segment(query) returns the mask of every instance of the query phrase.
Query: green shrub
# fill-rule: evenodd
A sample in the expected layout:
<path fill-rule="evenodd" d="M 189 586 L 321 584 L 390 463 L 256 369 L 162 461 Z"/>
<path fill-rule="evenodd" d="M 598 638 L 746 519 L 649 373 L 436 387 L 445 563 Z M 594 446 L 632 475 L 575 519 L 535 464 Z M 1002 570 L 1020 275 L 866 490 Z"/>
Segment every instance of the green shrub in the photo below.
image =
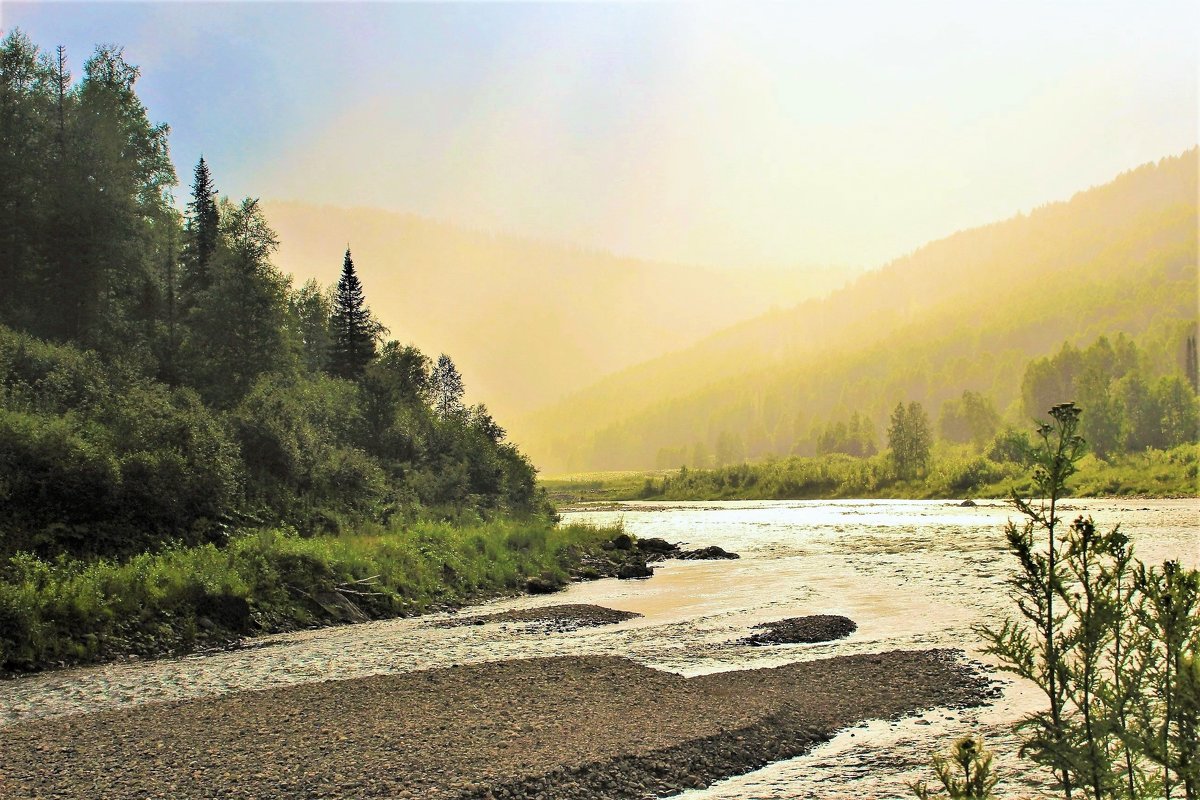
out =
<path fill-rule="evenodd" d="M 1022 740 L 1020 753 L 1052 772 L 1055 784 L 1068 799 L 1076 791 L 1093 798 L 1169 797 L 1180 786 L 1188 799 L 1200 794 L 1200 695 L 1195 667 L 1200 646 L 1200 573 L 1172 561 L 1151 569 L 1134 559 L 1128 538 L 1116 527 L 1104 533 L 1088 518 L 1079 517 L 1064 529 L 1057 509 L 1069 480 L 1084 461 L 1080 410 L 1068 402 L 1051 409 L 1052 422 L 1039 426 L 1040 445 L 1034 449 L 1034 500 L 1013 496 L 1014 505 L 1027 520 L 1021 527 L 1010 521 L 1005 532 L 1019 566 L 1010 581 L 1018 615 L 979 629 L 988 652 L 998 657 L 1004 668 L 1034 683 L 1045 696 L 1048 708 L 1022 718 L 1015 727 Z"/>
<path fill-rule="evenodd" d="M 339 591 L 371 618 L 418 612 L 435 604 L 462 602 L 474 596 L 520 588 L 529 576 L 540 575 L 563 584 L 584 553 L 596 550 L 616 532 L 582 526 L 555 527 L 545 520 L 504 520 L 466 527 L 430 522 L 387 528 L 369 526 L 359 534 L 304 538 L 291 529 L 273 528 L 249 531 L 232 539 L 227 545 L 173 546 L 125 560 L 74 561 L 62 557 L 51 562 L 23 552 L 7 559 L 0 571 L 0 668 L 7 670 L 37 669 L 60 663 L 78 663 L 132 654 L 148 655 L 192 649 L 201 643 L 227 641 L 249 631 L 275 631 L 335 621 L 317 595 Z"/>

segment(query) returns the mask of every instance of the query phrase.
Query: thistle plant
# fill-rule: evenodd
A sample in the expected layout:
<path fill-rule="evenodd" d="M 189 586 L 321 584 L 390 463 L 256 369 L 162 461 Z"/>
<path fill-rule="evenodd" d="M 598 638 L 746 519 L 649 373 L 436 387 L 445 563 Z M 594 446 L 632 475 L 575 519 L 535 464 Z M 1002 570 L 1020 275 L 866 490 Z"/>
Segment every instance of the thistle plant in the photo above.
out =
<path fill-rule="evenodd" d="M 992 770 L 993 755 L 985 746 L 981 736 L 967 735 L 953 742 L 947 757 L 936 753 L 932 759 L 934 771 L 943 788 L 931 791 L 924 782 L 912 783 L 911 787 L 918 800 L 934 800 L 941 797 L 950 800 L 988 800 L 994 796 L 992 792 L 998 781 Z"/>
<path fill-rule="evenodd" d="M 1027 520 L 1019 528 L 1011 519 L 1004 530 L 1009 548 L 1018 559 L 1019 569 L 1009 582 L 1021 619 L 1006 619 L 999 630 L 985 627 L 979 630 L 987 644 L 985 651 L 999 657 L 1006 668 L 1038 685 L 1046 694 L 1050 708 L 1022 720 L 1018 729 L 1026 734 L 1021 752 L 1054 771 L 1056 779 L 1070 798 L 1074 765 L 1069 746 L 1065 712 L 1068 701 L 1063 651 L 1062 629 L 1069 613 L 1065 602 L 1055 603 L 1064 596 L 1067 577 L 1060 560 L 1058 534 L 1059 525 L 1058 504 L 1084 450 L 1084 441 L 1078 434 L 1080 411 L 1073 403 L 1065 403 L 1051 408 L 1052 423 L 1042 423 L 1036 432 L 1041 443 L 1030 454 L 1034 465 L 1033 482 L 1039 496 L 1027 501 L 1014 492 L 1011 502 Z"/>
<path fill-rule="evenodd" d="M 1139 565 L 1134 583 L 1142 599 L 1135 610 L 1142 636 L 1136 669 L 1141 679 L 1137 726 L 1131 733 L 1138 748 L 1158 769 L 1160 795 L 1170 797 L 1177 788 L 1182 788 L 1184 798 L 1194 800 L 1200 796 L 1200 670 L 1196 662 L 1200 649 L 1200 572 L 1184 569 L 1177 561 L 1167 561 L 1158 569 Z"/>
<path fill-rule="evenodd" d="M 1032 453 L 1037 498 L 1025 500 L 1014 494 L 1011 502 L 1026 519 L 1020 527 L 1010 520 L 1004 533 L 1019 566 L 1008 583 L 1019 615 L 1003 620 L 1000 627 L 978 627 L 987 652 L 999 658 L 1003 668 L 1032 682 L 1046 695 L 1047 707 L 1018 721 L 1016 731 L 1023 740 L 1018 754 L 1046 767 L 1065 797 L 1115 798 L 1178 797 L 1200 800 L 1200 667 L 1197 662 L 1200 634 L 1200 574 L 1171 560 L 1159 568 L 1147 568 L 1135 559 L 1129 541 L 1118 526 L 1100 532 L 1091 518 L 1078 517 L 1063 531 L 1058 505 L 1085 445 L 1078 433 L 1080 410 L 1069 402 L 1050 409 L 1052 421 L 1038 427 L 1039 444 Z"/>

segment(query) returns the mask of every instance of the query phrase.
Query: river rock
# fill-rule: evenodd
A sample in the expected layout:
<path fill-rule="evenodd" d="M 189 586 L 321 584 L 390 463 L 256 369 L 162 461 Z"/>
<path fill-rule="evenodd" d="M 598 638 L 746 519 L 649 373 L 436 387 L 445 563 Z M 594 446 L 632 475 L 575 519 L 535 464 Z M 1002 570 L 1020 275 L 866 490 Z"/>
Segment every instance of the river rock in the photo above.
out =
<path fill-rule="evenodd" d="M 625 551 L 629 551 L 633 549 L 634 541 L 632 537 L 627 533 L 623 532 L 615 536 L 609 543 L 613 549 Z"/>
<path fill-rule="evenodd" d="M 623 564 L 618 568 L 617 577 L 621 579 L 646 578 L 652 576 L 654 572 L 653 568 L 647 565 L 646 561 L 640 561 L 632 560 Z"/>
<path fill-rule="evenodd" d="M 531 576 L 527 578 L 525 588 L 527 593 L 532 594 L 548 594 L 557 591 L 561 588 L 561 584 L 553 579 L 541 576 Z"/>
<path fill-rule="evenodd" d="M 694 550 L 682 551 L 675 557 L 686 560 L 707 560 L 730 559 L 736 559 L 740 558 L 739 554 L 726 551 L 720 547 L 714 545 Z"/>
<path fill-rule="evenodd" d="M 205 594 L 196 603 L 196 615 L 200 618 L 207 618 L 213 626 L 240 633 L 249 632 L 251 625 L 251 607 L 245 598 L 228 594 Z"/>
<path fill-rule="evenodd" d="M 642 552 L 663 555 L 676 553 L 679 549 L 678 545 L 668 542 L 664 539 L 656 537 L 640 539 L 636 542 L 637 549 Z"/>
<path fill-rule="evenodd" d="M 961 507 L 976 507 L 977 503 L 970 499 L 966 499 L 957 505 Z"/>

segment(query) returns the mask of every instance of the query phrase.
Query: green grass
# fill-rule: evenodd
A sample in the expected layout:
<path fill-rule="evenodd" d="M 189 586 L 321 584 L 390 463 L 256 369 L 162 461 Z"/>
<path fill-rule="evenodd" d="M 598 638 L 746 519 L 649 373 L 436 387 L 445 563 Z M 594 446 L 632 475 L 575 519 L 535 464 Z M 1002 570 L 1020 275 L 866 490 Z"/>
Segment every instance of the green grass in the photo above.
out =
<path fill-rule="evenodd" d="M 642 498 L 644 492 L 657 491 L 655 482 L 676 474 L 677 470 L 662 470 L 650 472 L 628 471 L 594 472 L 563 475 L 541 479 L 538 484 L 546 490 L 548 498 L 555 504 L 562 504 L 584 501 L 621 500 Z"/>
<path fill-rule="evenodd" d="M 906 480 L 898 478 L 886 454 L 863 459 L 836 453 L 817 457 L 797 457 L 710 469 L 584 474 L 543 481 L 543 485 L 555 502 L 607 501 L 648 499 L 669 500 L 740 500 L 874 498 L 918 499 L 1005 498 L 1014 489 L 1027 494 L 1033 484 L 1027 467 L 1011 462 L 998 463 L 958 448 L 940 450 L 922 477 Z M 1188 444 L 1166 451 L 1149 450 L 1135 454 L 1115 455 L 1104 461 L 1090 454 L 1080 461 L 1079 472 L 1069 481 L 1068 490 L 1073 496 L 1135 496 L 1156 497 L 1197 496 L 1197 467 L 1200 462 L 1200 445 Z"/>
<path fill-rule="evenodd" d="M 1079 464 L 1080 472 L 1068 485 L 1078 495 L 1132 495 L 1152 497 L 1181 496 L 1197 496 L 1200 492 L 1197 469 L 1200 464 L 1200 444 L 1181 446 L 1168 451 L 1148 450 L 1103 461 L 1087 455 Z"/>
<path fill-rule="evenodd" d="M 372 528 L 350 535 L 303 538 L 288 530 L 266 529 L 245 532 L 225 546 L 178 547 L 121 560 L 47 562 L 21 553 L 0 566 L 0 669 L 11 671 L 108 660 L 123 656 L 187 652 L 232 641 L 245 634 L 288 630 L 340 621 L 327 600 L 349 599 L 369 618 L 414 614 L 491 595 L 521 590 L 530 575 L 564 585 L 582 556 L 613 536 L 616 530 L 576 525 L 557 527 L 545 520 L 490 522 L 466 528 L 431 522 L 395 529 Z"/>

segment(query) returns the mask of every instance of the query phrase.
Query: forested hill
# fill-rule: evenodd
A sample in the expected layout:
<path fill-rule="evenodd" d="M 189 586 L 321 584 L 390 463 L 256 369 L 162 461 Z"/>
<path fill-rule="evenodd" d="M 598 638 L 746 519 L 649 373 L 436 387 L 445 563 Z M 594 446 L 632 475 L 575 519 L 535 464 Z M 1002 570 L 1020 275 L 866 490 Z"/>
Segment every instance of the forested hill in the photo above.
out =
<path fill-rule="evenodd" d="M 601 376 L 688 345 L 727 326 L 754 317 L 775 306 L 788 306 L 808 297 L 823 295 L 845 283 L 849 273 L 832 269 L 714 269 L 645 261 L 521 238 L 476 231 L 411 215 L 368 208 L 340 208 L 289 202 L 264 202 L 264 213 L 281 240 L 276 263 L 302 281 L 311 278 L 327 284 L 336 279 L 341 250 L 351 241 L 362 277 L 372 290 L 372 309 L 384 323 L 420 347 L 433 346 L 454 353 L 461 369 L 472 376 L 472 389 L 506 420 L 532 411 L 589 385 Z"/>
<path fill-rule="evenodd" d="M 1057 350 L 1066 339 L 1078 344 L 1121 332 L 1144 339 L 1159 372 L 1179 368 L 1172 362 L 1197 314 L 1197 149 L 1122 174 L 1109 183 L 999 223 L 958 233 L 896 260 L 830 296 L 733 327 L 691 347 L 626 370 L 522 422 L 519 429 L 535 462 L 545 471 L 677 466 L 682 454 L 715 447 L 723 436 L 749 458 L 803 451 L 817 427 L 860 411 L 881 429 L 897 401 L 919 400 L 935 414 L 941 403 L 968 390 L 982 392 L 1017 419 L 1023 373 L 1030 360 Z"/>

